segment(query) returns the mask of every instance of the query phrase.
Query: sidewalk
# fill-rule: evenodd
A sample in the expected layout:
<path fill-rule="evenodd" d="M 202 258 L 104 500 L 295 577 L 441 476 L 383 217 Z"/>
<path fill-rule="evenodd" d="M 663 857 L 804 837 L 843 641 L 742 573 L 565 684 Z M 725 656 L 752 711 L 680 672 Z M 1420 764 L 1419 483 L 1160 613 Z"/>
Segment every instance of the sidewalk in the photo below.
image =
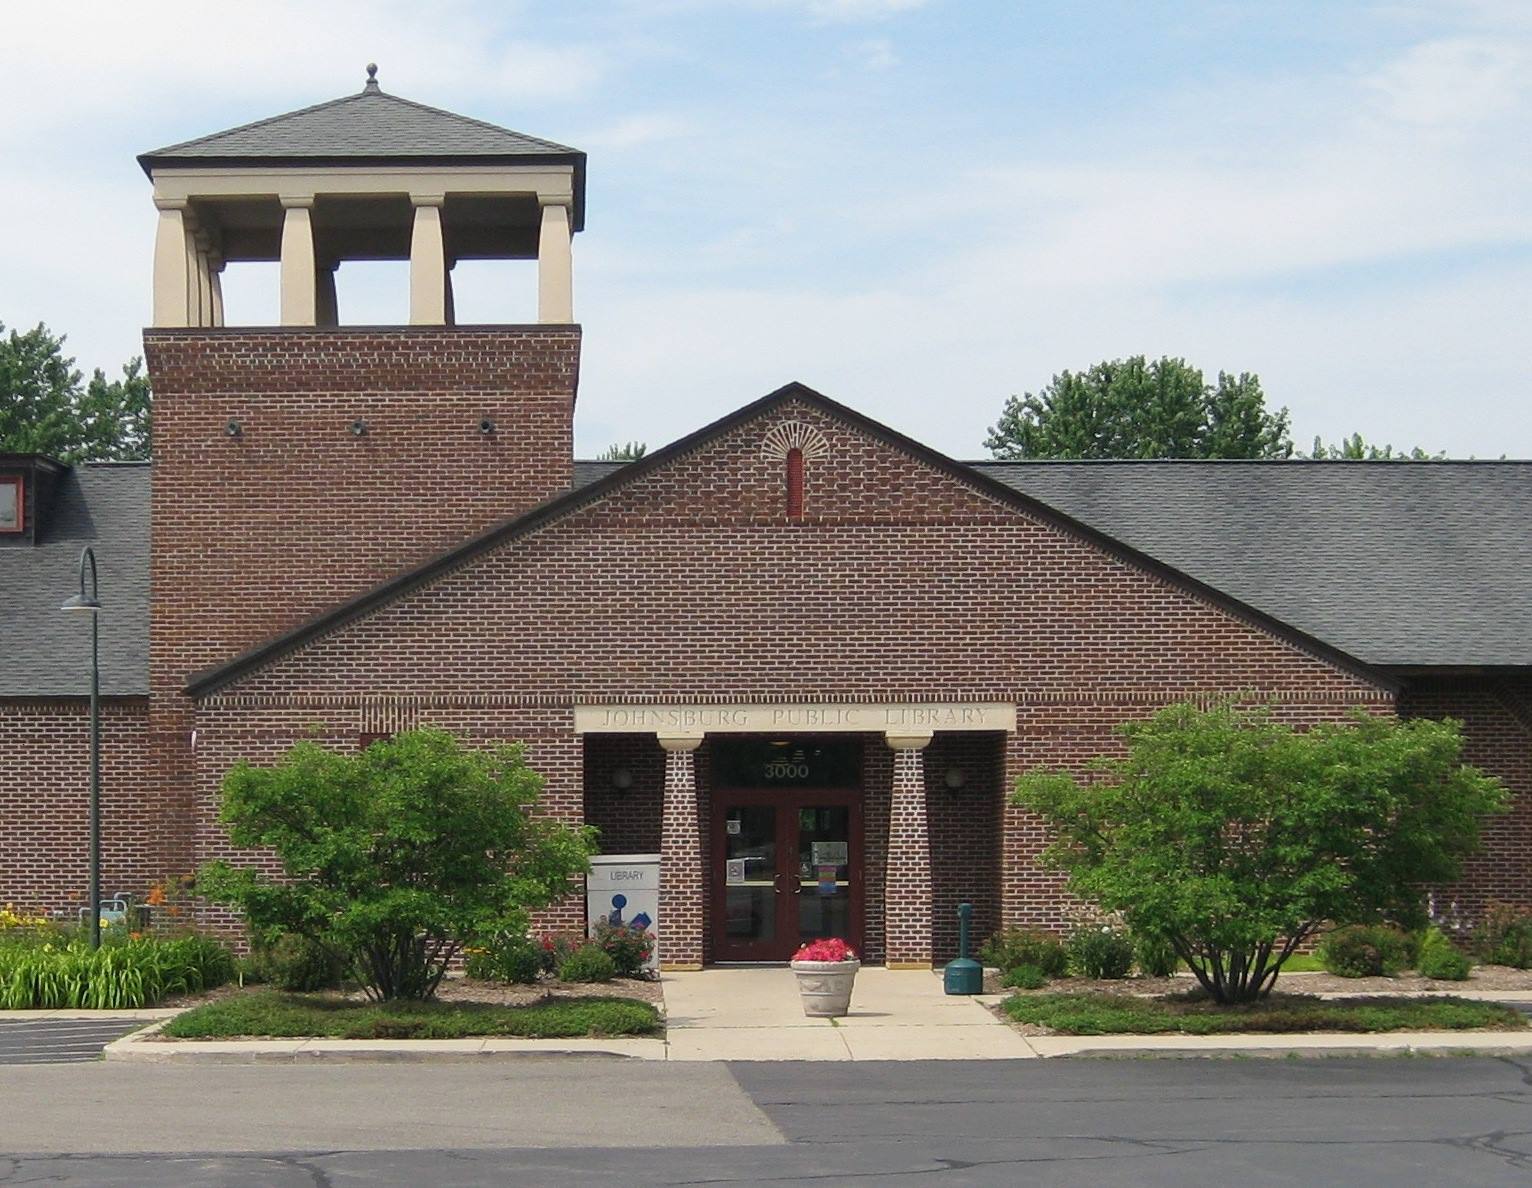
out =
<path fill-rule="evenodd" d="M 802 1060 L 825 1061 L 878 1060 L 984 1060 L 1035 1057 L 1026 1040 L 971 998 L 945 995 L 940 974 L 865 967 L 858 972 L 849 1016 L 835 1020 L 804 1017 L 792 971 L 783 967 L 713 969 L 664 977 L 668 1022 L 669 1060 Z"/>

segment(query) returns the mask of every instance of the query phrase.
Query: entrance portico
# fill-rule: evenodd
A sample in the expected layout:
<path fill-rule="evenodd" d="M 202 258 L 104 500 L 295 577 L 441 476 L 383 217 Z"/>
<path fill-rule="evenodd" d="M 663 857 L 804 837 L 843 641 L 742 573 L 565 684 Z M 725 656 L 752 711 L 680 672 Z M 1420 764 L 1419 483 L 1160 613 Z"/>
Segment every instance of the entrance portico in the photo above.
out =
<path fill-rule="evenodd" d="M 661 852 L 661 968 L 688 971 L 710 961 L 785 960 L 800 941 L 823 935 L 841 935 L 893 968 L 929 968 L 939 946 L 933 935 L 934 914 L 950 909 L 935 884 L 966 898 L 997 899 L 1002 738 L 1015 730 L 1015 706 L 995 702 L 582 705 L 575 708 L 575 731 L 586 738 L 587 819 L 603 831 L 603 849 L 656 848 Z"/>

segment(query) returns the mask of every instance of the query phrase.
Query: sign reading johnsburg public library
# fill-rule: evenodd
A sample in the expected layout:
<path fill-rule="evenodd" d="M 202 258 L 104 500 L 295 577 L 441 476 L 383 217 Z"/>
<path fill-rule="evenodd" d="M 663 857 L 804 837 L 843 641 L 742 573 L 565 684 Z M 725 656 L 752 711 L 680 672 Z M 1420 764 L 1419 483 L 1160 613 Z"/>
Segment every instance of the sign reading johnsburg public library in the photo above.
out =
<path fill-rule="evenodd" d="M 591 705 L 574 707 L 575 733 L 621 732 L 690 735 L 705 733 L 751 733 L 779 731 L 921 733 L 940 730 L 979 731 L 1015 730 L 1015 706 L 1008 703 L 967 703 L 766 704 L 762 705 Z"/>

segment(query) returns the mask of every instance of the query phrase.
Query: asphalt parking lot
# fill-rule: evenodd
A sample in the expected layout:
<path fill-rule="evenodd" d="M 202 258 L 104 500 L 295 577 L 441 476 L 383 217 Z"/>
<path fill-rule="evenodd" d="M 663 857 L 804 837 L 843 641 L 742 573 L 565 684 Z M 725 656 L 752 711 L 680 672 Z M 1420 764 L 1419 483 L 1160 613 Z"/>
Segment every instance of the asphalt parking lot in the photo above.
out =
<path fill-rule="evenodd" d="M 133 1020 L 56 1019 L 0 1020 L 0 1065 L 54 1064 L 87 1062 L 101 1059 L 103 1046 L 143 1024 Z"/>

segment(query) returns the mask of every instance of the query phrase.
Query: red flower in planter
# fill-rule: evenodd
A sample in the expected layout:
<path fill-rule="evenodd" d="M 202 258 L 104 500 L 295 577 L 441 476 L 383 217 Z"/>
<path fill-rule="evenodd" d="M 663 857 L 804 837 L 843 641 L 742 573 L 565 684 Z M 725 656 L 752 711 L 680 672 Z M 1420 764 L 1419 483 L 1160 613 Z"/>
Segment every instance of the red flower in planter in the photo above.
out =
<path fill-rule="evenodd" d="M 791 959 L 795 961 L 840 962 L 856 959 L 856 954 L 845 941 L 839 938 L 829 938 L 813 941 L 802 946 Z"/>

